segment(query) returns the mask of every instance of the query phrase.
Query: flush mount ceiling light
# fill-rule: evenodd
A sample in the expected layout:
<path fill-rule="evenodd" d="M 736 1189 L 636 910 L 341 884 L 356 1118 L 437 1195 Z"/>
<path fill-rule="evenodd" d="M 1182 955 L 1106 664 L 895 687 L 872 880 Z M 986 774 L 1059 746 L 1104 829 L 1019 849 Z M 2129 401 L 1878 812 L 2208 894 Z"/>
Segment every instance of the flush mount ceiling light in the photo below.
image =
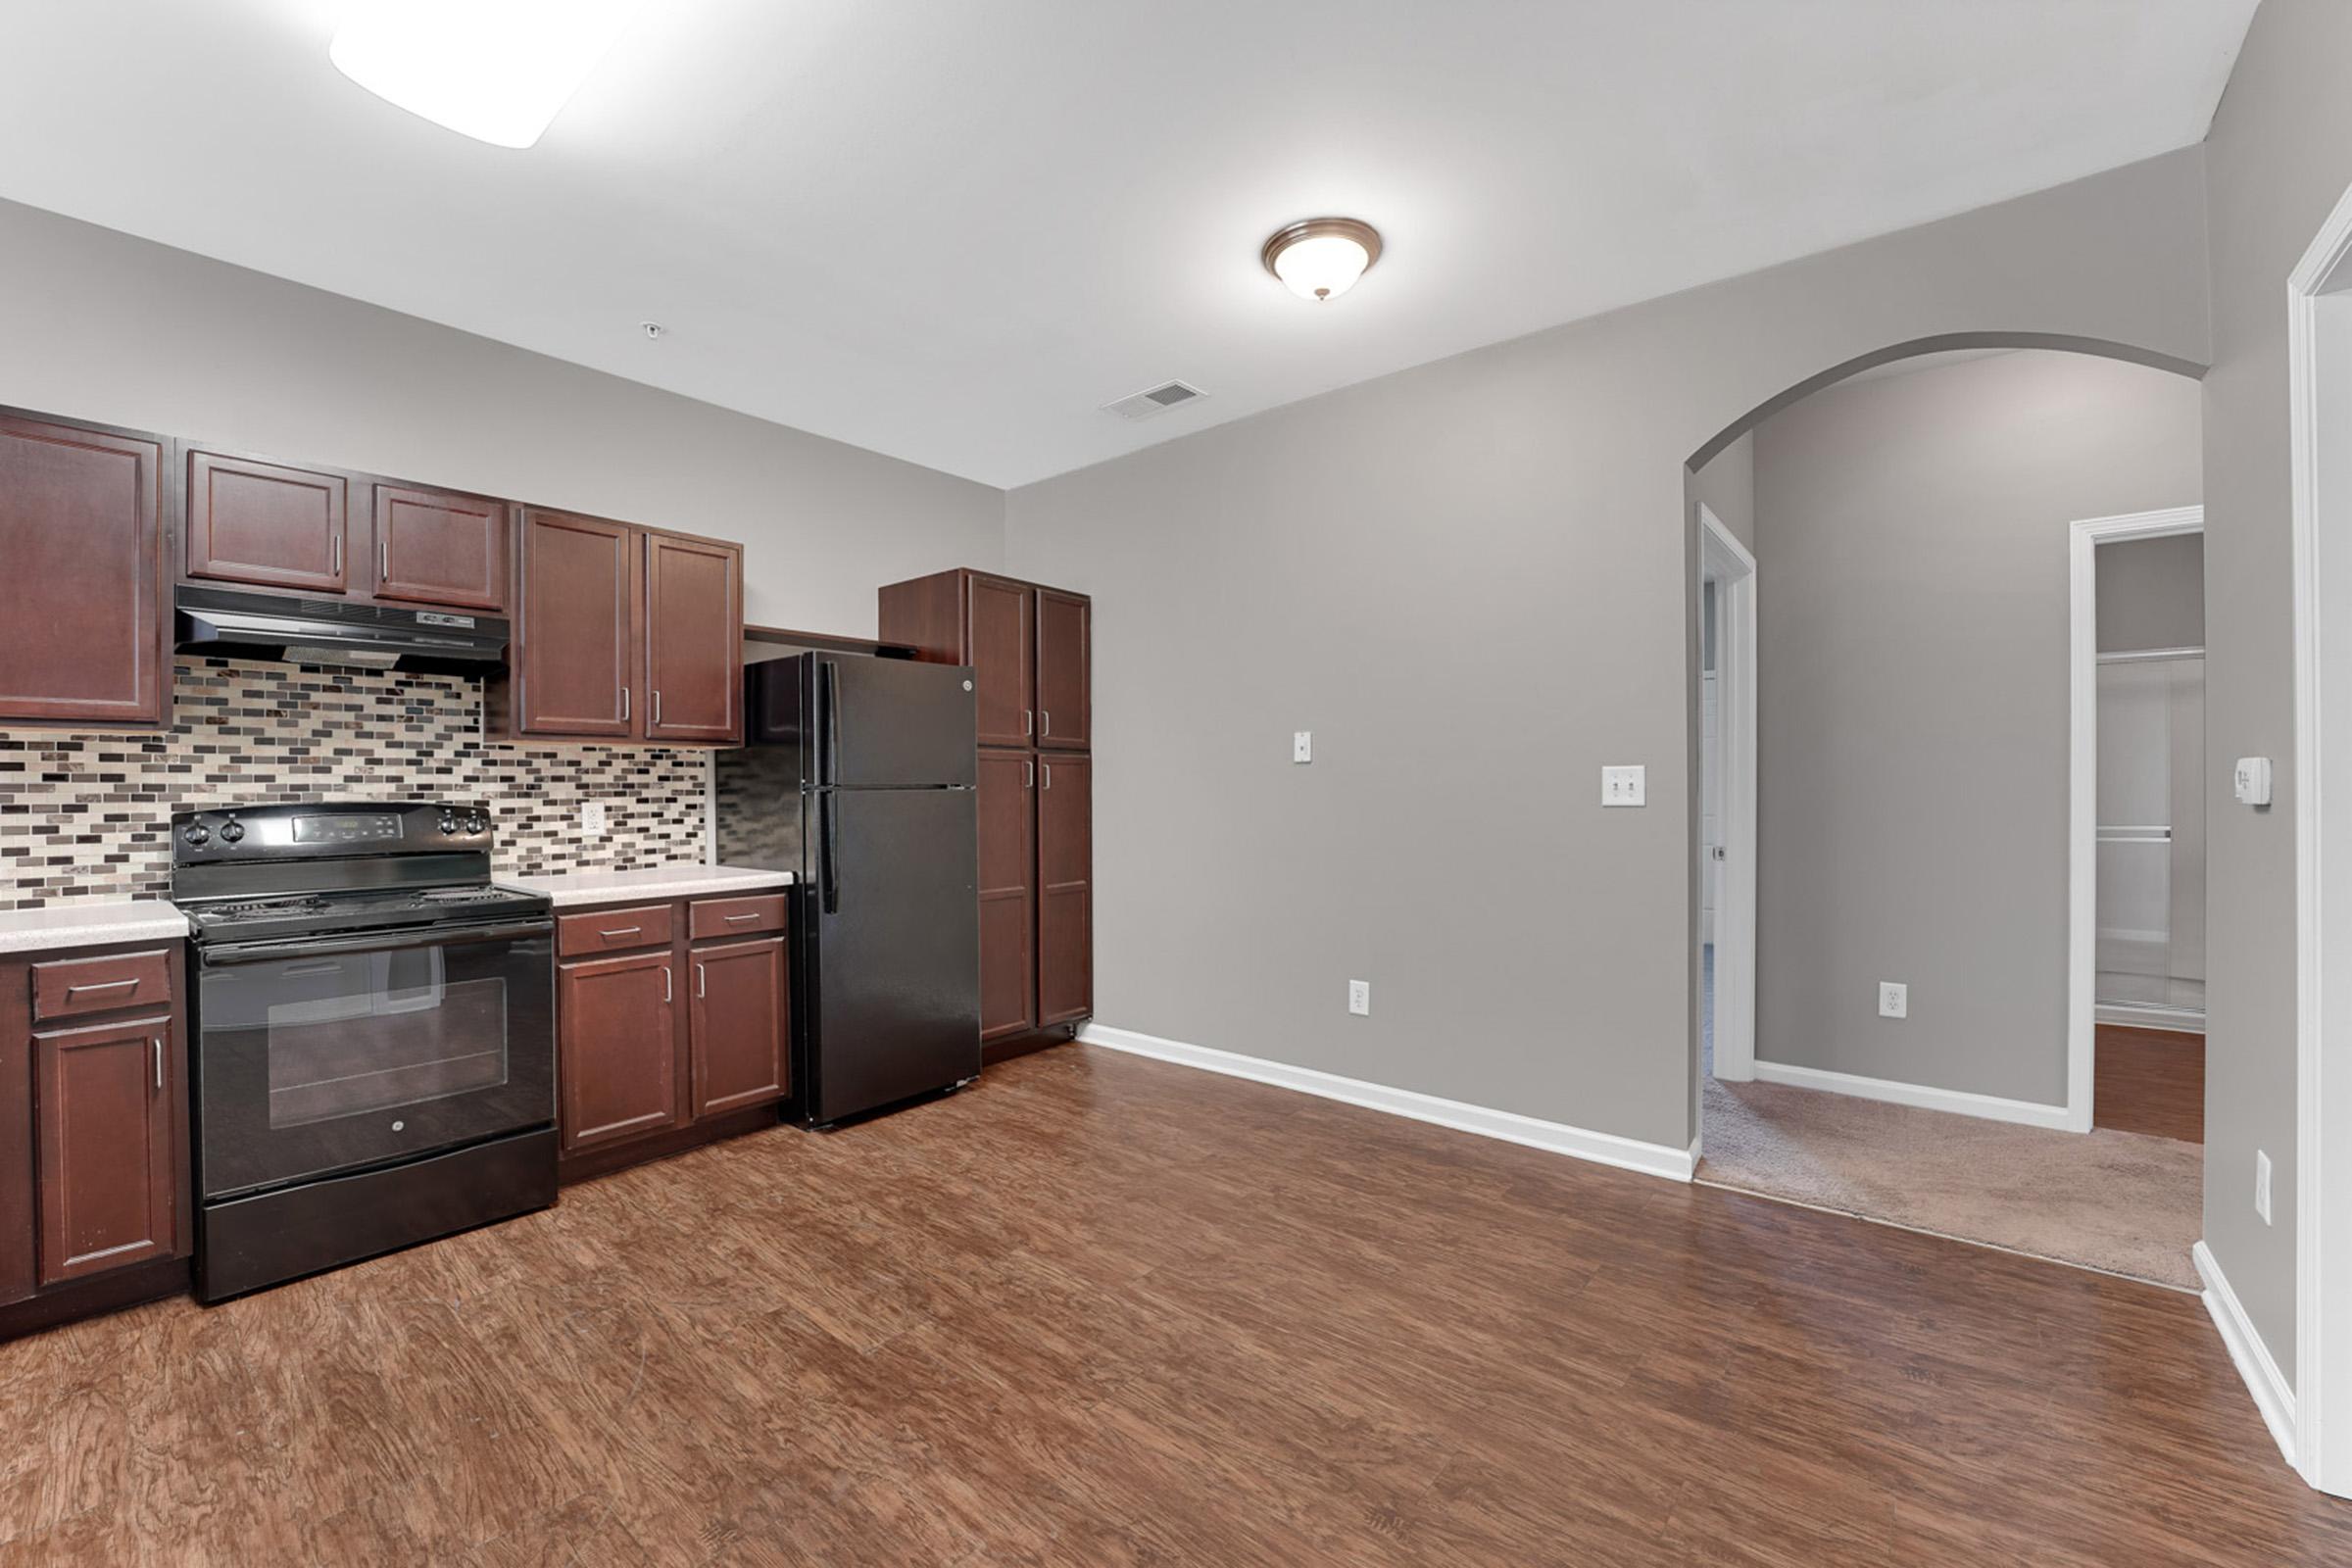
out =
<path fill-rule="evenodd" d="M 473 138 L 510 149 L 533 146 L 639 9 L 640 0 L 355 0 L 328 50 L 333 64 L 352 80 L 404 110 Z"/>
<path fill-rule="evenodd" d="M 1317 218 L 1290 224 L 1266 239 L 1260 255 L 1265 268 L 1299 297 L 1324 302 L 1345 293 L 1380 257 L 1383 243 L 1377 230 L 1363 221 L 1346 218 Z"/>

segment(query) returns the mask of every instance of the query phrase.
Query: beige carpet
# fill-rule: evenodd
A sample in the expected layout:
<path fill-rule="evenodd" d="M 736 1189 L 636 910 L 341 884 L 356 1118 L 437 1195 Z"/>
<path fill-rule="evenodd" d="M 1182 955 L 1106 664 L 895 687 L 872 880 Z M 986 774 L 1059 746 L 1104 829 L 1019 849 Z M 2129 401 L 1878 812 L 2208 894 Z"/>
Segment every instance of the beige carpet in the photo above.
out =
<path fill-rule="evenodd" d="M 2201 1234 L 2203 1149 L 2174 1140 L 2098 1129 L 2086 1135 L 2052 1131 L 1778 1085 L 1720 1083 L 1710 1075 L 1705 1081 L 1699 1180 L 2194 1291 L 2199 1288 L 2189 1250 Z"/>

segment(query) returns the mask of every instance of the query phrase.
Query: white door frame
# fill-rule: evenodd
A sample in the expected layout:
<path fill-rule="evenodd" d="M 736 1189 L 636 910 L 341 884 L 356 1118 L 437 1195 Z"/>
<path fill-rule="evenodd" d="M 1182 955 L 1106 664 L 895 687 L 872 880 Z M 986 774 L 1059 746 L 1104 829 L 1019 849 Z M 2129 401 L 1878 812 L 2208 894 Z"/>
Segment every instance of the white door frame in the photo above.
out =
<path fill-rule="evenodd" d="M 2322 605 L 2343 605 L 2352 567 L 2352 422 L 2345 416 L 2352 394 L 2352 190 L 2347 190 L 2289 277 L 2288 337 L 2295 704 L 2293 782 L 2297 913 L 2296 1324 L 2292 1460 L 2311 1486 L 2352 1496 L 2352 1347 L 2344 1343 L 2343 1326 L 2352 1320 L 2352 1149 L 2342 1135 L 2352 1125 L 2352 1018 L 2343 1017 L 2352 983 L 2352 651 L 2341 609 L 2323 616 Z"/>
<path fill-rule="evenodd" d="M 2203 532 L 2204 513 L 2200 506 L 2072 521 L 2069 542 L 2070 636 L 2069 896 L 2066 1130 L 2087 1134 L 2092 1130 L 2096 1013 L 2096 869 L 2097 732 L 2096 549 L 2103 544 Z"/>
<path fill-rule="evenodd" d="M 1713 1075 L 1727 1081 L 1747 1081 L 1755 1076 L 1757 736 L 1757 633 L 1756 560 L 1703 502 L 1699 504 L 1700 581 L 1716 581 L 1717 754 L 1723 796 L 1719 806 L 1718 830 L 1724 852 L 1716 894 L 1713 1024 Z"/>

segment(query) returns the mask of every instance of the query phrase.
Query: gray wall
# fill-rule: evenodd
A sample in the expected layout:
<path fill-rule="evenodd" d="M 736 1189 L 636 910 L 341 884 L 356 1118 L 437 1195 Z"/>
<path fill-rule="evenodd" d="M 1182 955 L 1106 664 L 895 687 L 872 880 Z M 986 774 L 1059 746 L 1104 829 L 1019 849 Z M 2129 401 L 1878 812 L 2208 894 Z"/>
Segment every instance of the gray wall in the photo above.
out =
<path fill-rule="evenodd" d="M 1691 1136 L 1693 860 L 1690 824 L 1696 648 L 1687 466 L 1694 454 L 1786 389 L 1890 346 L 1961 332 L 2042 333 L 2112 341 L 2191 364 L 2205 357 L 2201 154 L 2193 149 L 2023 199 L 1402 372 L 1012 492 L 1007 511 L 1007 566 L 1096 595 L 1098 998 L 1102 1022 L 1679 1148 Z M 1597 774 L 1604 761 L 1647 764 L 1648 808 L 1602 810 Z M 1373 981 L 1372 1016 L 1346 1014 L 1348 978 Z M 1292 765 L 1288 738 L 1299 727 L 1317 731 L 1316 761 Z"/>
<path fill-rule="evenodd" d="M 2101 653 L 2201 647 L 2205 638 L 2203 537 L 2195 533 L 2103 544 L 2096 549 L 2096 646 Z"/>
<path fill-rule="evenodd" d="M 2069 521 L 2198 503 L 2199 386 L 2183 376 L 2085 355 L 2018 352 L 1829 388 L 1763 421 L 1754 436 L 1755 549 L 1759 560 L 1758 1057 L 1772 1061 L 2056 1105 L 2065 1100 L 2069 730 Z M 1909 984 L 1909 1017 L 1877 1016 L 1878 981 Z"/>
<path fill-rule="evenodd" d="M 343 465 L 745 542 L 748 614 L 755 621 L 870 636 L 881 583 L 956 564 L 998 565 L 1004 550 L 1001 491 L 315 289 L 3 201 L 0 208 L 0 403 L 228 444 L 292 459 Z"/>
<path fill-rule="evenodd" d="M 2352 178 L 2352 94 L 2343 90 L 2344 64 L 2352 59 L 2352 7 L 2339 0 L 2267 0 L 2258 11 L 2209 136 L 2209 221 L 2214 368 L 2205 385 L 2209 932 L 2205 1238 L 2281 1371 L 2294 1375 L 2296 1201 L 2296 958 L 2291 566 L 2284 280 Z M 2255 754 L 2275 759 L 2275 805 L 2260 812 L 2234 804 L 2228 786 L 2232 759 Z M 2264 1226 L 2251 1206 L 2256 1150 L 2274 1158 L 2274 1223 Z"/>
<path fill-rule="evenodd" d="M 1704 503 L 1743 546 L 1754 552 L 1754 436 L 1747 431 L 1693 472 L 1689 486 L 1692 501 Z"/>

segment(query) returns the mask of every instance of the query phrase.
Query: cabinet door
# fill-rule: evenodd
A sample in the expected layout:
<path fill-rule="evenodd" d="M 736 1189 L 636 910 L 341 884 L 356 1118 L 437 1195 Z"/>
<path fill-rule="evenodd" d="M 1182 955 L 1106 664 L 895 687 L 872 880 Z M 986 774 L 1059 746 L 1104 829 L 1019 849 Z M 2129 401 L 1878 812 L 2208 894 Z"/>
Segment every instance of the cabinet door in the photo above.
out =
<path fill-rule="evenodd" d="M 156 1017 L 34 1036 L 40 1226 L 39 1270 L 43 1287 L 175 1253 L 172 1096 L 186 1094 L 175 1078 L 171 1018 Z"/>
<path fill-rule="evenodd" d="M 741 551 L 735 546 L 649 534 L 646 560 L 648 706 L 645 734 L 651 740 L 739 742 L 741 738 L 742 640 Z"/>
<path fill-rule="evenodd" d="M 507 608 L 510 552 L 507 508 L 502 502 L 378 483 L 373 487 L 374 595 L 375 599 L 479 609 L 503 613 Z"/>
<path fill-rule="evenodd" d="M 977 741 L 980 746 L 1026 746 L 1034 743 L 1034 591 L 1023 585 L 973 573 L 966 582 L 966 661 L 974 669 L 977 710 Z"/>
<path fill-rule="evenodd" d="M 562 1148 L 568 1152 L 679 1125 L 682 1119 L 677 1072 L 675 977 L 671 953 L 665 952 L 558 965 L 558 1024 Z"/>
<path fill-rule="evenodd" d="M 347 537 L 347 481 L 341 476 L 198 451 L 190 454 L 186 513 L 186 573 L 191 576 L 271 587 L 342 594 L 348 585 Z"/>
<path fill-rule="evenodd" d="M 1037 642 L 1036 675 L 1038 746 L 1049 748 L 1084 750 L 1091 746 L 1091 601 L 1086 597 L 1047 588 L 1037 589 L 1036 634 Z"/>
<path fill-rule="evenodd" d="M 555 513 L 526 511 L 522 526 L 522 588 L 515 667 L 518 728 L 529 734 L 628 737 L 638 732 L 632 687 L 636 671 L 638 533 L 625 525 Z"/>
<path fill-rule="evenodd" d="M 163 586 L 162 446 L 153 441 L 0 414 L 0 720 L 159 725 L 167 716 L 171 665 Z"/>
<path fill-rule="evenodd" d="M 1036 996 L 1035 934 L 1035 760 L 1026 753 L 982 752 L 978 757 L 977 789 L 981 1038 L 985 1041 L 1024 1032 L 1033 1026 Z"/>
<path fill-rule="evenodd" d="M 788 1040 L 785 946 L 781 937 L 702 948 L 691 952 L 694 993 L 691 1014 L 691 1055 L 694 1114 L 698 1119 L 782 1099 L 787 1089 L 786 1045 Z"/>
<path fill-rule="evenodd" d="M 1040 1026 L 1065 1022 L 1092 1013 L 1091 801 L 1091 759 L 1047 754 L 1038 759 L 1038 987 Z"/>

